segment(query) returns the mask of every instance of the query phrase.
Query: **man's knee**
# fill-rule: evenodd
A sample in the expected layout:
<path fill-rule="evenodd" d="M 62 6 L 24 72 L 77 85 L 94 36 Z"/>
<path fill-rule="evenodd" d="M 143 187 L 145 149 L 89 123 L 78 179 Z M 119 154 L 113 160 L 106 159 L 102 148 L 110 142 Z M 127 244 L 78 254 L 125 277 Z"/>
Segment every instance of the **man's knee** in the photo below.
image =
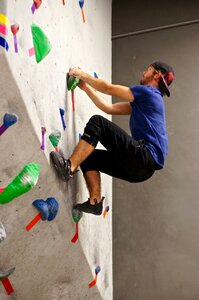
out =
<path fill-rule="evenodd" d="M 100 115 L 93 115 L 89 120 L 88 124 L 89 123 L 90 123 L 98 124 L 99 126 L 100 122 L 105 118 Z"/>
<path fill-rule="evenodd" d="M 89 120 L 85 127 L 84 132 L 81 138 L 87 142 L 95 147 L 96 147 L 99 140 L 101 131 L 100 124 L 100 120 L 101 116 L 99 115 L 93 115 Z"/>

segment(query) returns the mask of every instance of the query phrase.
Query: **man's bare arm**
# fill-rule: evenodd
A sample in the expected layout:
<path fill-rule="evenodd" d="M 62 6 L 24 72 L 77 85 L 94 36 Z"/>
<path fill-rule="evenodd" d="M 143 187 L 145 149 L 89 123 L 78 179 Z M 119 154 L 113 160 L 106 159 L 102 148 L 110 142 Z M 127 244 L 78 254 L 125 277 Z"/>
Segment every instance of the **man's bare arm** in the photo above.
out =
<path fill-rule="evenodd" d="M 115 115 L 127 115 L 131 113 L 131 108 L 130 101 L 126 102 L 119 102 L 114 104 L 110 103 L 107 101 L 96 92 L 92 87 L 87 84 L 86 84 L 83 89 L 96 106 L 103 111 L 108 114 Z M 81 89 L 81 86 L 80 87 Z"/>
<path fill-rule="evenodd" d="M 74 76 L 82 80 L 87 83 L 96 90 L 105 94 L 106 94 L 123 99 L 128 100 L 134 100 L 134 97 L 129 87 L 124 86 L 120 85 L 113 84 L 106 81 L 105 80 L 96 78 L 84 72 L 79 68 L 75 68 L 70 70 L 69 74 Z"/>

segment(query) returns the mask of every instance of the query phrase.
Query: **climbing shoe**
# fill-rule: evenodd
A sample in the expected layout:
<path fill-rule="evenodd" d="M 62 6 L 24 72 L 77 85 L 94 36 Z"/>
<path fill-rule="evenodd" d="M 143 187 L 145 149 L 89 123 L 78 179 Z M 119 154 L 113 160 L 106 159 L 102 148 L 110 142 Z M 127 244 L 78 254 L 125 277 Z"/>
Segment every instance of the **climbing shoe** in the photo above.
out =
<path fill-rule="evenodd" d="M 50 153 L 50 157 L 57 173 L 60 178 L 65 182 L 69 181 L 69 179 L 73 177 L 74 173 L 71 170 L 71 164 L 70 160 L 66 160 L 63 155 L 62 155 L 58 152 L 53 151 Z"/>
<path fill-rule="evenodd" d="M 75 207 L 74 208 L 78 210 L 86 213 L 90 213 L 96 215 L 100 215 L 102 214 L 103 206 L 103 201 L 105 197 L 102 197 L 101 201 L 98 204 L 97 199 L 94 199 L 95 203 L 94 205 L 90 204 L 90 199 L 87 200 L 89 201 L 83 202 L 85 203 L 75 205 Z"/>

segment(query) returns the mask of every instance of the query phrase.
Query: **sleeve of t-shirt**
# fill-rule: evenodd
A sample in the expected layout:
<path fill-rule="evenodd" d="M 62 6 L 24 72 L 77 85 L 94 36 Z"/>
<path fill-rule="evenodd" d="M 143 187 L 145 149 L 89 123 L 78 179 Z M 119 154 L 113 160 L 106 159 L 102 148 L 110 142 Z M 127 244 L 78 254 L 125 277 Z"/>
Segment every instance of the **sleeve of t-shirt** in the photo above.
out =
<path fill-rule="evenodd" d="M 145 100 L 146 95 L 148 94 L 148 90 L 147 90 L 146 86 L 140 85 L 136 85 L 138 86 L 130 87 L 130 89 L 134 97 L 134 101 L 137 102 L 137 101 L 141 101 Z"/>

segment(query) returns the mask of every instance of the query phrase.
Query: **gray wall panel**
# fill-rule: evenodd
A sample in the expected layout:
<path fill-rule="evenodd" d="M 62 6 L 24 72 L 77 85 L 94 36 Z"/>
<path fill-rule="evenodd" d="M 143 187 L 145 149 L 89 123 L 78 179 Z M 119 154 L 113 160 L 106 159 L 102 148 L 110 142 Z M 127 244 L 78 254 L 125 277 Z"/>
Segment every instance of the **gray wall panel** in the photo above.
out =
<path fill-rule="evenodd" d="M 199 19 L 199 2 L 195 0 L 188 1 L 182 0 L 168 1 L 152 0 L 142 0 L 144 1 L 136 0 L 113 0 L 113 35 L 124 33 L 131 31 L 135 31 L 158 26 L 171 24 L 175 23 L 188 21 L 194 19 Z"/>
<path fill-rule="evenodd" d="M 136 184 L 132 184 L 115 179 L 113 185 L 113 246 L 114 276 L 114 300 L 199 300 L 199 294 L 199 202 L 198 197 L 199 175 L 199 49 L 199 24 L 136 36 L 113 41 L 113 82 L 131 86 L 138 83 L 142 71 L 154 60 L 160 59 L 169 63 L 174 67 L 176 77 L 171 89 L 171 99 L 165 98 L 168 131 L 169 137 L 169 153 L 164 170 L 159 171 L 147 182 Z M 113 117 L 114 122 L 129 132 L 128 125 L 128 117 Z"/>

